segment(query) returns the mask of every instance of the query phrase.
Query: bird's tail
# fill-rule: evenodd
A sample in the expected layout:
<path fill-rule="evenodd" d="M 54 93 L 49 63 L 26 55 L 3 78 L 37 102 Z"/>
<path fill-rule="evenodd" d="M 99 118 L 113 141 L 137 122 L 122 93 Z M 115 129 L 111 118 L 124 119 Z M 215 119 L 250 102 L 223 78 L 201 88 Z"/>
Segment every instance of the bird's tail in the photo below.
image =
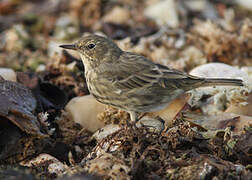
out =
<path fill-rule="evenodd" d="M 202 80 L 202 85 L 201 83 L 200 87 L 211 86 L 243 86 L 243 81 L 239 79 L 229 79 L 213 78 L 206 78 L 206 80 L 205 78 L 203 82 Z"/>

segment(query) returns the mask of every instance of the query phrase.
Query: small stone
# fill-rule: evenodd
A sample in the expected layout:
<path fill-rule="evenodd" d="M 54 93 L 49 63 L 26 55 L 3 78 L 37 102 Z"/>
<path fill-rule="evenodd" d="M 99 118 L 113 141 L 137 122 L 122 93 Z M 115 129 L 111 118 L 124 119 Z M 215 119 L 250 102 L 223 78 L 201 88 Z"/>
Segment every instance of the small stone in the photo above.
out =
<path fill-rule="evenodd" d="M 12 81 L 16 82 L 16 72 L 13 70 L 9 68 L 0 68 L 0 76 L 1 76 L 6 80 Z"/>
<path fill-rule="evenodd" d="M 96 156 L 91 160 L 86 163 L 83 168 L 84 168 L 85 171 L 89 173 L 98 175 L 102 177 L 104 178 L 102 179 L 123 179 L 128 180 L 133 178 L 129 176 L 130 168 L 123 160 L 123 159 L 112 155 L 111 153 L 105 153 L 105 152 L 101 154 Z"/>
<path fill-rule="evenodd" d="M 145 127 L 151 132 L 161 133 L 164 129 L 164 122 L 163 122 L 160 120 L 154 118 L 148 117 L 144 117 L 138 121 L 136 125 L 138 127 L 143 127 L 141 126 Z"/>
<path fill-rule="evenodd" d="M 80 124 L 81 125 L 89 131 L 94 132 L 98 129 L 104 126 L 104 124 L 103 122 L 98 120 L 97 115 L 99 113 L 103 112 L 106 106 L 96 101 L 91 95 L 86 95 L 88 96 L 77 97 L 73 98 L 66 106 L 65 109 L 69 114 L 70 118 L 72 118 L 75 122 Z"/>
<path fill-rule="evenodd" d="M 98 130 L 93 134 L 93 138 L 95 138 L 98 142 L 110 135 L 119 130 L 120 130 L 120 126 L 115 124 L 110 124 L 108 125 L 107 125 L 104 127 Z"/>
<path fill-rule="evenodd" d="M 182 2 L 185 3 L 186 7 L 192 11 L 199 11 L 197 12 L 202 11 L 205 9 L 207 2 L 206 0 L 188 0 L 190 1 L 186 1 Z"/>
<path fill-rule="evenodd" d="M 43 167 L 47 166 L 47 169 L 50 174 L 54 174 L 59 175 L 63 173 L 68 167 L 69 166 L 65 165 L 57 159 L 54 157 L 48 154 L 43 153 L 32 159 L 28 161 L 24 161 L 20 162 L 20 165 L 30 167 L 36 166 L 37 167 Z"/>
<path fill-rule="evenodd" d="M 145 16 L 146 16 L 153 19 L 160 25 L 168 25 L 174 28 L 177 27 L 178 27 L 179 23 L 178 14 L 174 0 L 159 0 L 157 3 L 148 5 L 148 6 L 144 11 Z"/>
<path fill-rule="evenodd" d="M 116 6 L 117 7 L 115 7 L 108 13 L 103 17 L 103 21 L 106 22 L 114 23 L 119 24 L 125 24 L 130 18 L 130 13 L 128 9 Z"/>

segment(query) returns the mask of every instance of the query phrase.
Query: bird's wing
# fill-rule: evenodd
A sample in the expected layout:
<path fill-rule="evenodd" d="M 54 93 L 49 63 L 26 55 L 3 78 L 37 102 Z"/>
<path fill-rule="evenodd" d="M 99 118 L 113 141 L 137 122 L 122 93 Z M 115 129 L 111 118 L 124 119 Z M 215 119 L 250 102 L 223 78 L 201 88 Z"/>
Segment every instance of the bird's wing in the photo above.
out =
<path fill-rule="evenodd" d="M 117 87 L 123 90 L 127 90 L 149 86 L 158 85 L 164 88 L 180 88 L 181 86 L 182 81 L 191 77 L 191 76 L 177 70 L 171 69 L 165 66 L 158 64 L 154 63 L 143 56 L 132 53 L 124 53 L 116 63 L 115 67 L 117 68 L 113 70 L 114 75 L 110 73 L 111 83 Z"/>
<path fill-rule="evenodd" d="M 199 78 L 188 74 L 175 69 L 172 69 L 162 65 L 158 64 L 156 64 L 159 68 L 159 69 L 163 74 L 162 78 L 159 80 L 159 84 L 163 87 L 175 88 L 179 88 L 185 90 L 193 89 L 193 88 L 197 86 L 204 81 L 204 78 Z"/>

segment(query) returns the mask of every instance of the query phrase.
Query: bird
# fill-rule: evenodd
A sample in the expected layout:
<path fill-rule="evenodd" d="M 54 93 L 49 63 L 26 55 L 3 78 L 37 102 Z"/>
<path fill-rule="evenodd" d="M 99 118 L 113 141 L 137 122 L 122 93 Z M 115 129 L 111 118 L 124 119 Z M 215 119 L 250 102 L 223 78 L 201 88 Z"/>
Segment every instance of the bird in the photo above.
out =
<path fill-rule="evenodd" d="M 85 73 L 86 81 L 90 94 L 92 94 L 96 100 L 104 104 L 110 105 L 120 109 L 126 111 L 130 114 L 130 118 L 132 122 L 136 122 L 140 113 L 147 112 L 153 112 L 158 111 L 168 106 L 171 101 L 188 91 L 199 87 L 214 86 L 243 86 L 243 81 L 239 79 L 217 78 L 204 78 L 190 75 L 184 72 L 159 64 L 155 63 L 146 57 L 142 55 L 131 52 L 126 52 L 121 49 L 109 38 L 93 34 L 82 37 L 82 38 L 73 44 L 59 45 L 62 48 L 78 51 L 85 68 Z"/>

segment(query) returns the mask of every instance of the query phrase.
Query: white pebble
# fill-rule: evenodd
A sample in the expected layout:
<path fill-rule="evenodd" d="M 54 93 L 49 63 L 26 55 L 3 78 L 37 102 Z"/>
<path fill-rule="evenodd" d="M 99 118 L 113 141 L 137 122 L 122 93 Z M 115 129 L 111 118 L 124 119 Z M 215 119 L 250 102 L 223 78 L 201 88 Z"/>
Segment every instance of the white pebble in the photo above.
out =
<path fill-rule="evenodd" d="M 78 123 L 88 130 L 92 132 L 94 132 L 98 129 L 104 126 L 104 123 L 98 120 L 97 115 L 98 114 L 104 111 L 105 107 L 106 106 L 98 102 L 90 95 L 85 95 L 87 96 L 77 97 L 73 98 L 66 106 L 65 109 L 69 114 L 70 118 L 71 118 L 77 123 Z"/>
<path fill-rule="evenodd" d="M 144 11 L 145 16 L 149 17 L 153 19 L 160 25 L 168 25 L 172 27 L 178 27 L 179 23 L 178 14 L 174 0 L 161 0 L 154 4 L 150 4 Z"/>
<path fill-rule="evenodd" d="M 0 76 L 1 76 L 6 80 L 12 81 L 16 82 L 16 72 L 13 70 L 9 68 L 0 68 Z"/>

